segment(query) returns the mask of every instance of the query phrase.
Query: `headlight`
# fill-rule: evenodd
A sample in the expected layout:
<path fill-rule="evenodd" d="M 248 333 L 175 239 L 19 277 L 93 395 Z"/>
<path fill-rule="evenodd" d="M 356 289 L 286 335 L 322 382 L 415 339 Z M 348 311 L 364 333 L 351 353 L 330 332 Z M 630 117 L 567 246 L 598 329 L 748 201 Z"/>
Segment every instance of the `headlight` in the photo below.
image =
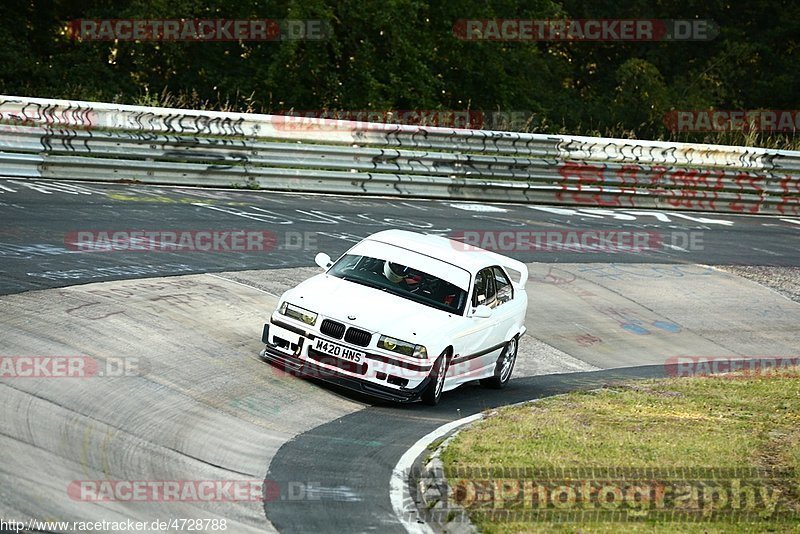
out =
<path fill-rule="evenodd" d="M 283 302 L 279 309 L 279 313 L 286 316 L 302 322 L 309 325 L 313 325 L 316 321 L 318 314 L 294 305 L 290 304 L 287 302 Z"/>
<path fill-rule="evenodd" d="M 386 336 L 381 335 L 378 342 L 377 347 L 404 355 L 420 359 L 427 359 L 427 352 L 425 347 Z"/>

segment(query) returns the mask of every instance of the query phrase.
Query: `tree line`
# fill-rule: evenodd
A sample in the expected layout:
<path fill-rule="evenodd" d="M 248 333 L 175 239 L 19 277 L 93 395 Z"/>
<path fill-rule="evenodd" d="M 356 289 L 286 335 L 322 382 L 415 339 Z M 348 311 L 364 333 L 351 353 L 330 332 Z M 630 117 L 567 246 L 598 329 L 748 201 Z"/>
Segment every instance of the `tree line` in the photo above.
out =
<path fill-rule="evenodd" d="M 618 136 L 656 139 L 796 146 L 795 132 L 679 132 L 668 118 L 682 110 L 797 110 L 800 93 L 800 2 L 773 0 L 734 2 L 727 0 L 682 1 L 467 0 L 428 2 L 417 0 L 270 0 L 2 0 L 4 23 L 0 28 L 0 88 L 3 94 L 270 113 L 315 110 L 425 110 L 468 111 L 494 118 L 514 118 L 502 127 L 526 131 Z M 262 40 L 184 41 L 75 39 L 73 20 L 157 20 L 208 19 L 292 21 L 324 21 L 323 38 Z M 495 20 L 604 20 L 713 21 L 715 36 L 706 39 L 623 41 L 539 40 L 464 38 L 465 22 Z M 279 31 L 297 31 L 284 25 Z"/>

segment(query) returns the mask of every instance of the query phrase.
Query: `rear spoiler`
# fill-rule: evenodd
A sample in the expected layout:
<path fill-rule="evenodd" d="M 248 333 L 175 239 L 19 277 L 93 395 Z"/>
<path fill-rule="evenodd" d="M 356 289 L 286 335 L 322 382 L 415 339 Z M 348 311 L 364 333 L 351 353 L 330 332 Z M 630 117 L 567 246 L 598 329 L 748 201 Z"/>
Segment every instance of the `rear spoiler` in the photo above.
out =
<path fill-rule="evenodd" d="M 505 268 L 511 279 L 513 285 L 520 289 L 524 290 L 529 275 L 527 266 L 523 263 L 517 260 L 516 260 L 502 256 L 499 257 L 503 260 L 499 262 L 501 266 Z"/>
<path fill-rule="evenodd" d="M 499 265 L 503 267 L 511 279 L 512 284 L 518 288 L 524 290 L 529 274 L 528 269 L 526 264 L 522 262 L 492 251 L 486 250 L 471 244 L 466 244 L 459 241 L 456 241 L 463 250 L 479 253 L 485 258 L 491 258 L 491 263 L 495 265 Z"/>

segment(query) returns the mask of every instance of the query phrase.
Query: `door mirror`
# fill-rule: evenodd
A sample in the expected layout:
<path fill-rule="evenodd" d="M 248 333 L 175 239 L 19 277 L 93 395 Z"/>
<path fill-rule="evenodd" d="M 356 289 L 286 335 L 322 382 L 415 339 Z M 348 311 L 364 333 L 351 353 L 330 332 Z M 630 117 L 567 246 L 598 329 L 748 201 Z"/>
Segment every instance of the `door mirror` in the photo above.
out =
<path fill-rule="evenodd" d="M 474 310 L 471 317 L 480 318 L 489 318 L 492 314 L 492 310 L 489 306 L 485 305 L 478 305 Z"/>
<path fill-rule="evenodd" d="M 331 265 L 331 259 L 329 255 L 325 253 L 319 252 L 315 257 L 315 263 L 320 267 L 327 270 Z"/>

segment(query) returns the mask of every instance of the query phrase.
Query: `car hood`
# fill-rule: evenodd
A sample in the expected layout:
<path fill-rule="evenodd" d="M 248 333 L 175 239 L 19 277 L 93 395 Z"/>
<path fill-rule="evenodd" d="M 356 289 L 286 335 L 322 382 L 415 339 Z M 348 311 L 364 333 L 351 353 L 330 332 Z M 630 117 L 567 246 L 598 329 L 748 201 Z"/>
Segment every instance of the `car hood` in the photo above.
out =
<path fill-rule="evenodd" d="M 303 282 L 283 295 L 282 299 L 327 317 L 371 331 L 391 336 L 405 341 L 424 344 L 429 335 L 434 334 L 439 337 L 443 329 L 454 325 L 459 316 L 429 307 L 389 293 L 325 274 L 319 274 Z"/>

